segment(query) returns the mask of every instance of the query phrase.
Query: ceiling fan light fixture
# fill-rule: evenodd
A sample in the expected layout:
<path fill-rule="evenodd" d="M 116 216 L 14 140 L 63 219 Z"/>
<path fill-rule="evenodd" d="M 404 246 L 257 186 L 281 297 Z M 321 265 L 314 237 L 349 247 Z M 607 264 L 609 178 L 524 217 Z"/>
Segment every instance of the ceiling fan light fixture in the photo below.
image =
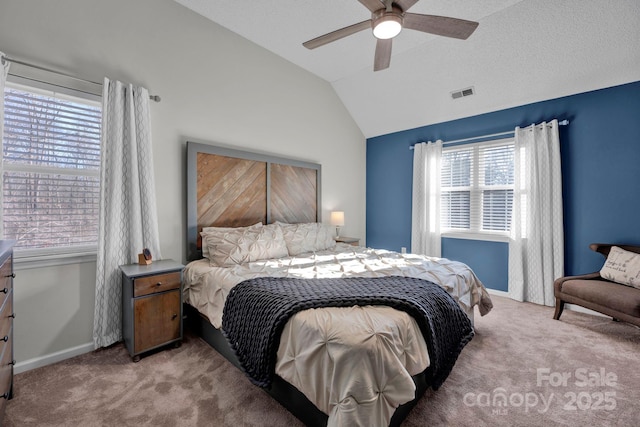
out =
<path fill-rule="evenodd" d="M 379 39 L 390 39 L 395 37 L 401 32 L 402 28 L 402 17 L 393 13 L 387 13 L 375 21 L 373 32 L 374 36 Z"/>

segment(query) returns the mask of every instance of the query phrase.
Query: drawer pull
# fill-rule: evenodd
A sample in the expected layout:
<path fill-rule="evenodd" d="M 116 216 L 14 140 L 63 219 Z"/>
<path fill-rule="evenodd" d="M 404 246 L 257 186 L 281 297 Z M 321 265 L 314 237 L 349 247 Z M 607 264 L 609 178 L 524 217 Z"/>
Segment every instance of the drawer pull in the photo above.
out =
<path fill-rule="evenodd" d="M 9 288 L 3 288 L 1 292 L 5 293 L 6 294 L 7 294 L 9 290 L 7 289 Z"/>
<path fill-rule="evenodd" d="M 15 273 L 13 273 L 4 277 L 9 277 L 14 278 L 16 277 Z"/>
<path fill-rule="evenodd" d="M 179 316 L 175 313 L 174 313 L 171 318 L 171 320 L 174 320 Z"/>
<path fill-rule="evenodd" d="M 9 392 L 3 394 L 2 393 L 1 398 L 6 399 L 8 400 L 9 396 Z"/>
<path fill-rule="evenodd" d="M 1 341 L 7 342 L 9 338 L 8 336 L 9 335 L 5 336 L 2 338 L 0 340 Z"/>
<path fill-rule="evenodd" d="M 8 364 L 14 366 L 16 364 L 16 360 L 15 359 L 13 360 Z"/>
<path fill-rule="evenodd" d="M 16 319 L 14 318 L 16 318 L 16 314 L 14 313 L 13 313 L 7 317 L 12 318 Z"/>
<path fill-rule="evenodd" d="M 156 285 L 157 287 L 158 285 L 158 287 L 162 285 L 162 282 L 158 282 Z"/>

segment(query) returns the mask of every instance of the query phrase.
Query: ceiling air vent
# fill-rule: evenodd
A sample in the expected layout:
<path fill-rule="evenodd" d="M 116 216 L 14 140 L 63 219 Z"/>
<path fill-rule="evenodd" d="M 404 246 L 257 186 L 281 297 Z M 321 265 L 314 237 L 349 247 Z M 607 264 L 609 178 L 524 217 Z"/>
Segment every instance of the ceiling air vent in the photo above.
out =
<path fill-rule="evenodd" d="M 457 91 L 451 92 L 452 99 L 458 99 L 464 97 L 470 96 L 474 94 L 474 90 L 473 86 L 468 88 L 462 89 Z"/>

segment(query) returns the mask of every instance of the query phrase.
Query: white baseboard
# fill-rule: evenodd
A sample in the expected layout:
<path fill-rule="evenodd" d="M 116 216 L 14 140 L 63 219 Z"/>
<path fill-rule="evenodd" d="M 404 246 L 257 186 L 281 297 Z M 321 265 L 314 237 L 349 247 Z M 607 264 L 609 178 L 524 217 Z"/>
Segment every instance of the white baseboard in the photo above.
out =
<path fill-rule="evenodd" d="M 578 312 L 604 317 L 611 317 L 606 315 L 586 308 L 578 305 L 566 303 L 564 308 L 570 310 Z M 487 288 L 488 294 L 509 298 L 508 292 Z"/>
<path fill-rule="evenodd" d="M 63 350 L 43 356 L 16 363 L 14 367 L 14 374 L 16 374 L 55 363 L 73 357 L 90 352 L 94 350 L 94 343 L 89 343 Z"/>
<path fill-rule="evenodd" d="M 495 295 L 508 298 L 508 292 L 499 290 L 492 289 L 490 288 L 486 288 L 489 294 Z"/>

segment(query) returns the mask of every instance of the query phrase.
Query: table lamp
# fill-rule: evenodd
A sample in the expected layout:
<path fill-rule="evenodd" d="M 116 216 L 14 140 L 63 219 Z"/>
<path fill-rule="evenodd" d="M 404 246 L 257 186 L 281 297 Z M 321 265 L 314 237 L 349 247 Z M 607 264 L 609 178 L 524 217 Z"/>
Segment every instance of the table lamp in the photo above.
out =
<path fill-rule="evenodd" d="M 342 211 L 332 211 L 330 221 L 331 225 L 336 226 L 336 238 L 338 238 L 339 237 L 340 227 L 344 226 L 344 212 Z"/>

